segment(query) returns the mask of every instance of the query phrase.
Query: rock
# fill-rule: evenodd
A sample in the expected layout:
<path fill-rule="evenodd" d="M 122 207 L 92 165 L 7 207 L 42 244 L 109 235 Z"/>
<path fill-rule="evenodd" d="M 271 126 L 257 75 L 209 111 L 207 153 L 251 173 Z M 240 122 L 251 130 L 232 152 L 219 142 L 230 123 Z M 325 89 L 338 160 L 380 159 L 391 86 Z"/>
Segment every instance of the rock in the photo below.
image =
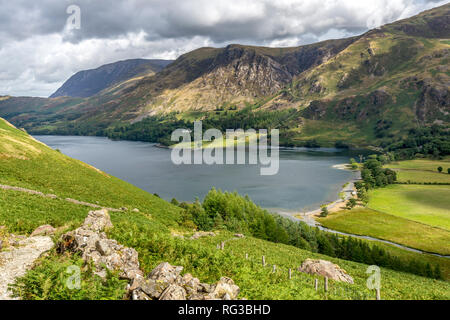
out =
<path fill-rule="evenodd" d="M 140 210 L 136 208 L 135 207 L 132 211 L 136 213 L 139 213 L 140 211 Z"/>
<path fill-rule="evenodd" d="M 82 228 L 89 230 L 95 231 L 96 232 L 105 230 L 113 227 L 107 210 L 105 209 L 100 209 L 102 210 L 94 211 L 90 211 L 82 226 Z"/>
<path fill-rule="evenodd" d="M 185 289 L 188 295 L 194 295 L 198 293 L 199 289 L 201 289 L 200 284 L 200 282 L 198 278 L 194 278 L 191 274 L 185 274 L 181 280 L 181 283 L 182 285 Z"/>
<path fill-rule="evenodd" d="M 147 279 L 140 277 L 136 277 L 129 288 L 131 293 L 130 295 L 133 300 L 153 300 L 155 299 L 164 300 L 231 300 L 236 299 L 240 291 L 239 287 L 235 285 L 232 279 L 224 277 L 215 285 L 200 283 L 199 279 L 194 277 L 188 273 L 183 276 L 179 273 L 184 269 L 180 266 L 173 266 L 166 262 L 162 262 L 149 275 Z"/>
<path fill-rule="evenodd" d="M 306 259 L 298 270 L 302 272 L 314 275 L 318 275 L 332 279 L 337 281 L 346 282 L 352 284 L 354 283 L 353 278 L 347 274 L 345 270 L 341 269 L 338 265 L 332 263 L 332 262 L 324 260 L 318 260 Z"/>
<path fill-rule="evenodd" d="M 66 251 L 75 252 L 80 252 L 84 261 L 93 263 L 98 271 L 95 273 L 101 277 L 106 277 L 106 271 L 104 267 L 110 270 L 118 271 L 121 278 L 132 280 L 139 276 L 143 276 L 142 272 L 139 268 L 138 253 L 134 249 L 122 246 L 115 240 L 108 239 L 104 230 L 113 226 L 110 220 L 109 214 L 106 210 L 90 211 L 81 227 L 62 236 L 57 248 L 57 253 L 62 253 Z"/>
<path fill-rule="evenodd" d="M 138 296 L 142 296 L 146 298 L 153 299 L 159 299 L 159 298 L 163 292 L 167 287 L 167 285 L 162 283 L 157 282 L 156 280 L 150 279 L 145 279 L 142 277 L 137 277 L 133 282 L 133 283 L 130 288 L 131 291 L 139 291 Z"/>
<path fill-rule="evenodd" d="M 226 277 L 222 277 L 217 284 L 214 290 L 210 295 L 211 298 L 216 299 L 228 300 L 232 300 L 236 299 L 240 291 L 240 288 L 233 283 L 235 282 L 231 279 Z"/>
<path fill-rule="evenodd" d="M 101 255 L 103 256 L 107 256 L 111 254 L 112 252 L 112 250 L 108 241 L 104 239 L 101 239 L 95 242 L 97 243 L 95 244 L 96 248 Z"/>
<path fill-rule="evenodd" d="M 41 236 L 50 235 L 55 233 L 56 229 L 50 225 L 42 225 L 34 230 L 31 234 L 30 236 L 32 237 L 37 236 Z"/>
<path fill-rule="evenodd" d="M 180 273 L 182 272 L 183 268 L 182 266 L 171 266 L 168 262 L 164 262 L 160 264 L 149 274 L 148 279 L 153 279 L 164 283 L 169 284 L 175 283 L 178 277 L 180 277 Z"/>
<path fill-rule="evenodd" d="M 200 283 L 198 287 L 198 291 L 200 292 L 207 293 L 211 293 L 213 289 L 211 285 L 204 283 Z"/>
<path fill-rule="evenodd" d="M 217 235 L 213 232 L 207 232 L 199 231 L 201 232 L 197 232 L 189 239 L 194 240 L 196 240 L 202 237 L 214 237 Z"/>
<path fill-rule="evenodd" d="M 234 237 L 239 238 L 243 238 L 246 236 L 242 234 L 235 234 Z"/>
<path fill-rule="evenodd" d="M 174 284 L 173 284 L 166 288 L 166 289 L 162 294 L 159 300 L 186 300 L 186 292 L 184 288 L 178 285 Z"/>

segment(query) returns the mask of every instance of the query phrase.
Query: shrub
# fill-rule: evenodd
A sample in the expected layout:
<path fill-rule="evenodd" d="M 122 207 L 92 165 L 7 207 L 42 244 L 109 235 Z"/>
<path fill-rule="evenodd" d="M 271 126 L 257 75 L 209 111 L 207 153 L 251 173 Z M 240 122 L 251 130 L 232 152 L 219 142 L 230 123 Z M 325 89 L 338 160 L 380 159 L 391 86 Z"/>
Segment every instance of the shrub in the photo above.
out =
<path fill-rule="evenodd" d="M 325 206 L 324 205 L 321 209 L 321 215 L 319 216 L 323 217 L 327 217 L 329 213 L 328 208 Z"/>

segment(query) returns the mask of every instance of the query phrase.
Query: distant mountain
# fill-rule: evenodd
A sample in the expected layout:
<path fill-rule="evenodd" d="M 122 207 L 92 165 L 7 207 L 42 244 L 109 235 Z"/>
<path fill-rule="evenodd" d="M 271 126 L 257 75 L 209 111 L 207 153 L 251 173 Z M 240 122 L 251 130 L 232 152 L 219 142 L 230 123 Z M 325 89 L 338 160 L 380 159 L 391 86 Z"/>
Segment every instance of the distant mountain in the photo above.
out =
<path fill-rule="evenodd" d="M 106 88 L 114 84 L 139 76 L 149 76 L 159 72 L 172 62 L 172 60 L 167 60 L 129 59 L 131 60 L 126 60 L 104 65 L 96 69 L 81 71 L 71 77 L 54 93 L 49 97 L 52 98 L 64 96 L 73 97 L 89 97 L 94 95 Z"/>
<path fill-rule="evenodd" d="M 105 134 L 106 130 L 126 130 L 116 126 L 137 123 L 149 116 L 175 114 L 178 119 L 202 118 L 209 114 L 231 118 L 235 112 L 249 105 L 255 110 L 268 112 L 293 109 L 298 116 L 290 121 L 287 135 L 291 144 L 301 145 L 314 140 L 323 145 L 343 141 L 355 146 L 379 146 L 400 142 L 407 137 L 409 130 L 434 125 L 447 127 L 450 123 L 450 3 L 422 13 L 416 16 L 374 29 L 360 36 L 289 48 L 269 48 L 235 44 L 222 48 L 201 48 L 185 54 L 159 72 L 143 73 L 125 81 L 112 81 L 103 72 L 98 82 L 112 84 L 97 94 L 88 98 L 69 98 L 45 99 L 4 97 L 0 102 L 0 115 L 33 133 L 52 134 Z M 140 128 L 140 132 L 148 132 L 150 128 Z M 96 79 L 91 86 L 97 85 Z"/>

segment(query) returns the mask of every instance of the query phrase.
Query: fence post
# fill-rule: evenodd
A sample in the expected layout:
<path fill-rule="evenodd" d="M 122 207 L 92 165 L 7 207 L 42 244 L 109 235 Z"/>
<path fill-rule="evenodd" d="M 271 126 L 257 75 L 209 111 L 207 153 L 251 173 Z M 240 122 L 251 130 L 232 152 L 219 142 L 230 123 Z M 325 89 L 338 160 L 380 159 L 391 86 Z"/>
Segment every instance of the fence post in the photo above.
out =
<path fill-rule="evenodd" d="M 328 290 L 328 277 L 325 277 L 324 286 L 325 292 L 329 291 Z"/>
<path fill-rule="evenodd" d="M 248 253 L 245 254 L 245 259 L 248 260 Z"/>
<path fill-rule="evenodd" d="M 289 279 L 293 278 L 292 277 L 292 271 L 290 268 L 288 273 L 289 275 Z"/>
<path fill-rule="evenodd" d="M 221 242 L 221 250 L 224 250 L 225 242 Z"/>
<path fill-rule="evenodd" d="M 315 291 L 318 291 L 318 279 L 315 279 Z"/>
<path fill-rule="evenodd" d="M 276 271 L 276 265 L 273 265 L 273 271 L 271 272 L 275 273 Z"/>
<path fill-rule="evenodd" d="M 381 300 L 381 297 L 380 288 L 377 288 L 376 291 L 376 300 Z"/>
<path fill-rule="evenodd" d="M 262 256 L 262 264 L 264 268 L 266 264 L 265 260 L 265 256 Z"/>

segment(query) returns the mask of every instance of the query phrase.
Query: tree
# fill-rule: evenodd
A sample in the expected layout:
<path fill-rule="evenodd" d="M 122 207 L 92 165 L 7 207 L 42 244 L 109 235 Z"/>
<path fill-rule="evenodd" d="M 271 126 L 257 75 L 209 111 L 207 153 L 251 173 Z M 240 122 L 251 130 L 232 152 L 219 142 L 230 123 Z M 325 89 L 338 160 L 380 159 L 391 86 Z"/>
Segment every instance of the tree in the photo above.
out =
<path fill-rule="evenodd" d="M 321 212 L 320 216 L 323 217 L 327 217 L 329 213 L 327 206 L 323 206 L 321 210 Z"/>
<path fill-rule="evenodd" d="M 439 173 L 442 173 L 443 169 L 441 166 L 439 167 L 437 168 L 439 169 L 437 169 Z"/>
<path fill-rule="evenodd" d="M 352 210 L 356 205 L 356 199 L 352 198 L 347 202 L 346 209 L 348 210 Z"/>
<path fill-rule="evenodd" d="M 448 173 L 449 175 L 450 173 L 450 169 L 449 167 L 447 171 Z"/>

